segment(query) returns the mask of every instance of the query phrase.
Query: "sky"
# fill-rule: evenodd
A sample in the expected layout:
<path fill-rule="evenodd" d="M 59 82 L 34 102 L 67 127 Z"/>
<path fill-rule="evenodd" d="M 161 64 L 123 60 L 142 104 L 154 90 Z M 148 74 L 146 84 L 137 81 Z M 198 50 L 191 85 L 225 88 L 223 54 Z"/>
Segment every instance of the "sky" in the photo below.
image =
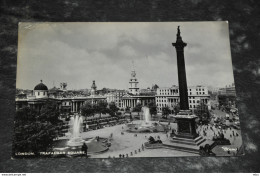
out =
<path fill-rule="evenodd" d="M 139 82 L 139 88 L 146 88 L 156 84 L 160 87 L 170 87 L 178 84 L 176 49 L 171 44 L 176 42 L 177 26 L 180 26 L 181 35 L 183 40 L 187 45 L 184 49 L 184 54 L 186 67 L 187 85 L 192 86 L 201 85 L 217 87 L 224 87 L 234 82 L 231 58 L 228 28 L 228 22 L 218 22 L 112 22 L 60 23 L 19 23 L 17 70 L 17 88 L 28 89 L 32 89 L 42 80 L 49 89 L 55 86 L 58 87 L 61 82 L 67 82 L 69 89 L 88 89 L 92 86 L 92 81 L 95 80 L 98 89 L 107 88 L 128 89 L 132 69 L 136 70 L 136 76 Z"/>

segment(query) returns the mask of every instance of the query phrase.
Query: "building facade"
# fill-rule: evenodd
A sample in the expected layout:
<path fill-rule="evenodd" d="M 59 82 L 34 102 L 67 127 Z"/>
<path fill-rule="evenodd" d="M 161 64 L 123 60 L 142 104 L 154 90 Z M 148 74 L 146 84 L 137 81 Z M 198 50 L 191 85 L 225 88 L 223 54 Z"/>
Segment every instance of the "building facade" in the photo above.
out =
<path fill-rule="evenodd" d="M 126 95 L 122 97 L 123 107 L 124 108 L 128 108 L 133 109 L 137 104 L 141 104 L 142 106 L 146 106 L 150 103 L 155 103 L 155 96 L 153 95 L 134 95 L 126 94 Z"/>
<path fill-rule="evenodd" d="M 151 91 L 150 88 L 140 90 L 138 86 L 138 82 L 139 83 L 136 77 L 136 73 L 133 68 L 131 73 L 131 77 L 129 83 L 129 90 L 122 98 L 122 107 L 125 108 L 123 109 L 130 108 L 131 111 L 137 104 L 141 104 L 142 106 L 146 106 L 150 103 L 152 102 L 155 103 L 155 92 Z"/>
<path fill-rule="evenodd" d="M 73 92 L 67 91 L 64 93 L 62 90 L 58 89 L 54 89 L 48 90 L 47 86 L 42 83 L 42 82 L 37 85 L 36 85 L 33 91 L 33 95 L 29 95 L 21 97 L 17 97 L 16 100 L 16 110 L 17 110 L 24 107 L 29 107 L 36 110 L 36 111 L 40 111 L 45 102 L 48 101 L 56 102 L 58 105 L 59 109 L 60 109 L 64 112 L 80 112 L 81 107 L 87 102 L 90 102 L 91 104 L 95 104 L 99 102 L 100 101 L 106 101 L 106 97 L 105 96 L 101 96 L 96 94 L 96 89 L 97 87 L 94 80 L 91 89 L 91 95 L 89 96 L 84 96 L 77 94 L 73 94 Z"/>
<path fill-rule="evenodd" d="M 235 84 L 233 83 L 230 85 L 228 85 L 224 88 L 220 88 L 218 92 L 219 95 L 227 95 L 236 96 Z"/>
<path fill-rule="evenodd" d="M 162 108 L 165 107 L 169 107 L 173 114 L 174 107 L 178 105 L 180 101 L 179 94 L 179 87 L 174 85 L 175 86 L 170 87 L 160 88 L 157 89 L 157 93 L 155 96 L 155 98 L 157 109 L 159 113 L 162 112 Z M 209 104 L 210 94 L 209 96 L 207 87 L 203 86 L 194 86 L 192 87 L 188 87 L 188 97 L 189 109 L 192 110 L 196 109 L 201 103 L 205 104 L 205 105 Z"/>
<path fill-rule="evenodd" d="M 127 92 L 124 90 L 116 90 L 116 91 L 105 94 L 106 98 L 107 98 L 107 102 L 109 103 L 114 102 L 117 107 L 119 108 L 123 108 L 123 103 L 122 98 Z"/>

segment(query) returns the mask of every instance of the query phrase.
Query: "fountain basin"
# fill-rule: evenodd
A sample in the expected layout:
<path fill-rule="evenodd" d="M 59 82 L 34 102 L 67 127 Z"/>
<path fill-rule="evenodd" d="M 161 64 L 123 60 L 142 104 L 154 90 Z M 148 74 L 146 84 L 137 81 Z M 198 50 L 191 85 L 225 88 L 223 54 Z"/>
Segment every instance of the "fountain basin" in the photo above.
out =
<path fill-rule="evenodd" d="M 96 154 L 104 152 L 108 150 L 109 148 L 108 138 L 100 138 L 97 142 L 96 138 L 84 138 L 83 141 L 80 145 L 73 145 L 69 146 L 68 143 L 70 140 L 71 139 L 62 139 L 55 141 L 54 142 L 53 147 L 53 151 L 61 151 L 65 152 L 65 155 L 69 156 L 70 154 L 68 153 L 76 153 L 81 151 L 81 148 L 84 142 L 87 145 L 88 149 L 88 155 Z"/>
<path fill-rule="evenodd" d="M 155 122 L 151 122 L 153 121 L 146 123 L 145 123 L 142 121 L 133 121 L 132 123 L 128 123 L 127 126 L 127 130 L 125 131 L 131 132 L 135 132 L 139 133 L 146 132 L 163 132 L 169 127 L 159 124 L 161 123 Z"/>
<path fill-rule="evenodd" d="M 72 138 L 67 142 L 67 146 L 72 147 L 82 146 L 85 141 L 86 140 L 84 140 L 80 137 L 76 138 Z"/>

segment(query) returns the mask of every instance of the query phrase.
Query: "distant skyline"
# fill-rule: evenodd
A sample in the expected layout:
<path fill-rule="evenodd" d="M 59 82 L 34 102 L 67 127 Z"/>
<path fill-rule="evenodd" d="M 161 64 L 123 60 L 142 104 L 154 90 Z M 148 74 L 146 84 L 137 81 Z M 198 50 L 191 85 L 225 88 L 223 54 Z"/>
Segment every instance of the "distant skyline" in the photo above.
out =
<path fill-rule="evenodd" d="M 89 22 L 87 23 L 19 23 L 18 53 L 17 76 L 17 88 L 28 89 L 33 89 L 42 79 L 49 89 L 54 86 L 59 87 L 60 82 L 68 82 L 68 89 L 90 89 L 93 80 L 95 80 L 98 89 L 107 88 L 128 89 L 133 62 L 140 88 L 143 89 L 156 84 L 160 87 L 170 87 L 173 85 L 178 85 L 177 66 L 176 51 L 172 45 L 176 40 L 177 26 L 180 26 L 182 40 L 188 44 L 184 51 L 187 81 L 188 86 L 202 85 L 216 87 L 224 87 L 234 82 L 230 50 L 228 27 L 228 22 L 154 22 L 150 23 L 144 22 L 114 22 L 100 23 Z"/>

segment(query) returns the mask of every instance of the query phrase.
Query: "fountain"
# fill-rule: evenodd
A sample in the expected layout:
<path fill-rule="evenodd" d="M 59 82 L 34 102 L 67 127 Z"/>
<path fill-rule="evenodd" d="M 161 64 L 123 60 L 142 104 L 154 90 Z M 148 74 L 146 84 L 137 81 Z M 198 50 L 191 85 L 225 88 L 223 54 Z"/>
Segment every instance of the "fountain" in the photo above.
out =
<path fill-rule="evenodd" d="M 151 121 L 151 116 L 149 108 L 144 106 L 143 108 L 142 106 L 142 116 L 141 121 L 137 121 L 130 123 L 127 124 L 128 129 L 127 130 L 127 131 L 132 132 L 156 132 L 163 131 L 165 130 L 164 126 L 162 126 L 159 122 L 155 122 Z"/>
<path fill-rule="evenodd" d="M 70 131 L 71 137 L 67 144 L 67 145 L 71 147 L 82 146 L 85 141 L 80 137 L 80 133 L 82 130 L 82 125 L 83 121 L 81 116 L 77 114 L 77 115 L 74 116 L 76 117 L 71 117 L 69 124 L 70 128 Z"/>
<path fill-rule="evenodd" d="M 104 152 L 108 150 L 111 144 L 109 143 L 107 138 L 101 137 L 84 138 L 79 134 L 83 131 L 82 129 L 83 119 L 81 115 L 80 114 L 76 114 L 70 118 L 69 125 L 69 132 L 68 132 L 66 137 L 64 138 L 62 137 L 54 142 L 53 147 L 53 151 L 61 151 L 66 153 L 64 154 L 69 156 L 74 155 L 81 155 L 82 153 L 81 148 L 85 142 L 88 148 L 88 155 L 96 154 L 99 153 Z"/>
<path fill-rule="evenodd" d="M 143 111 L 142 116 L 142 121 L 141 126 L 151 126 L 151 116 L 150 111 L 148 107 L 142 107 L 142 113 Z"/>

